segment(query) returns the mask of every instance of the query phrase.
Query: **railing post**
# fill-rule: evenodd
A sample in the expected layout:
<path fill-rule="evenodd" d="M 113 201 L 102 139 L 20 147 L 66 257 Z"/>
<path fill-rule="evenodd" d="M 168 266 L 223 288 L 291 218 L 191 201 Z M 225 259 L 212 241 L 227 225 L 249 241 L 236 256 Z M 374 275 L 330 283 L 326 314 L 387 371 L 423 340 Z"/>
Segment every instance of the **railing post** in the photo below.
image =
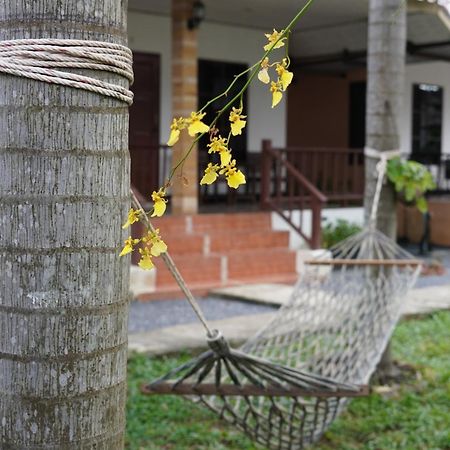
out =
<path fill-rule="evenodd" d="M 271 183 L 271 157 L 269 151 L 272 145 L 270 140 L 265 139 L 262 142 L 261 172 L 260 187 L 260 205 L 261 209 L 267 209 L 270 195 Z"/>
<path fill-rule="evenodd" d="M 312 216 L 312 231 L 310 245 L 312 249 L 316 249 L 321 247 L 322 241 L 321 243 L 322 238 L 321 233 L 322 225 L 321 221 L 322 203 L 319 199 L 313 197 L 311 206 Z"/>

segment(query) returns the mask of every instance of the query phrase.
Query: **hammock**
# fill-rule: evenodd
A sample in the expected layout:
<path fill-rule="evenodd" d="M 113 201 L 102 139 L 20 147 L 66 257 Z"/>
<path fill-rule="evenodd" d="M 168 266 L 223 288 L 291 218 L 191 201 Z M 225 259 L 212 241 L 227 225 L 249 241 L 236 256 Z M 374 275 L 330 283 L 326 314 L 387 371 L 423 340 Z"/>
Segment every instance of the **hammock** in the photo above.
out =
<path fill-rule="evenodd" d="M 290 301 L 280 309 L 272 321 L 238 350 L 230 348 L 220 332 L 210 329 L 202 313 L 169 256 L 165 255 L 168 265 L 206 329 L 210 350 L 157 380 L 142 387 L 144 394 L 172 394 L 185 395 L 215 411 L 221 418 L 236 426 L 266 448 L 287 450 L 302 449 L 318 440 L 343 408 L 349 398 L 368 394 L 367 384 L 381 357 L 400 315 L 402 300 L 415 281 L 420 269 L 420 262 L 375 228 L 377 208 L 387 161 L 386 155 L 379 165 L 379 174 L 370 223 L 363 231 L 343 241 L 320 257 L 306 262 L 306 270 L 296 285 Z"/>

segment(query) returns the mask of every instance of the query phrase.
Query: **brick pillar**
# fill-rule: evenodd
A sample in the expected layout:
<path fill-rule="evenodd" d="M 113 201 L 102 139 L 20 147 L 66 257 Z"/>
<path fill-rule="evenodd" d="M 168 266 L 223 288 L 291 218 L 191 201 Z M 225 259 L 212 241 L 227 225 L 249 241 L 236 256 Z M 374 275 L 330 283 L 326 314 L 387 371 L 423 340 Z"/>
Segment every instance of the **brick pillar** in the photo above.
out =
<path fill-rule="evenodd" d="M 188 117 L 192 111 L 196 111 L 198 106 L 197 79 L 197 56 L 198 52 L 197 39 L 197 31 L 188 29 L 187 23 L 192 11 L 193 0 L 172 0 L 172 117 Z M 195 148 L 185 163 L 183 169 L 184 180 L 188 179 L 188 184 L 178 176 L 174 176 L 172 190 L 172 211 L 174 215 L 195 214 L 198 210 L 198 163 L 197 148 Z M 181 133 L 179 142 L 173 147 L 173 164 L 175 164 L 190 145 L 192 140 L 185 130 Z"/>

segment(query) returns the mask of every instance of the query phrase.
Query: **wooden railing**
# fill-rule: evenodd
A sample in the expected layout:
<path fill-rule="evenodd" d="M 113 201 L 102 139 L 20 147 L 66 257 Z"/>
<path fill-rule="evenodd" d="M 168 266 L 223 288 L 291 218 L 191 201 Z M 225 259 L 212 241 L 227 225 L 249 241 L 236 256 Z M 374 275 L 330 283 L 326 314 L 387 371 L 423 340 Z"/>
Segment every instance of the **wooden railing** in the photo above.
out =
<path fill-rule="evenodd" d="M 363 149 L 331 148 L 299 148 L 289 147 L 284 149 L 278 149 L 284 159 L 289 162 L 299 171 L 320 191 L 327 197 L 330 204 L 341 206 L 354 205 L 358 205 L 362 204 L 364 193 L 364 154 Z"/>
<path fill-rule="evenodd" d="M 307 179 L 287 157 L 283 150 L 273 148 L 270 141 L 263 141 L 261 175 L 261 190 L 260 194 L 261 204 L 264 209 L 271 209 L 275 211 L 286 221 L 304 238 L 311 248 L 319 248 L 321 243 L 321 212 L 324 205 L 329 199 Z M 305 216 L 311 213 L 310 230 L 308 234 Z"/>

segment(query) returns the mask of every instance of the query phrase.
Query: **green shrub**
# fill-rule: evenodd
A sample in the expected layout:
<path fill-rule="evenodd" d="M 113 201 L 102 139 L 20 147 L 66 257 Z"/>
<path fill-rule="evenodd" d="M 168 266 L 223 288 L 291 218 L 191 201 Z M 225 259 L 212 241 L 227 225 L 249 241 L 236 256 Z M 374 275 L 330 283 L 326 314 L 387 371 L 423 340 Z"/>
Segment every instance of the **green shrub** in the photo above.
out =
<path fill-rule="evenodd" d="M 354 234 L 361 231 L 361 227 L 344 219 L 338 219 L 336 223 L 332 223 L 328 222 L 322 228 L 322 237 L 323 247 L 328 249 L 341 241 Z"/>
<path fill-rule="evenodd" d="M 403 196 L 404 201 L 415 204 L 419 211 L 423 213 L 427 212 L 428 208 L 427 202 L 425 198 L 425 193 L 436 188 L 436 184 L 430 171 L 423 165 L 417 162 L 404 160 L 400 158 L 393 158 L 388 162 L 387 169 L 387 173 L 388 179 L 395 185 L 395 190 Z"/>

